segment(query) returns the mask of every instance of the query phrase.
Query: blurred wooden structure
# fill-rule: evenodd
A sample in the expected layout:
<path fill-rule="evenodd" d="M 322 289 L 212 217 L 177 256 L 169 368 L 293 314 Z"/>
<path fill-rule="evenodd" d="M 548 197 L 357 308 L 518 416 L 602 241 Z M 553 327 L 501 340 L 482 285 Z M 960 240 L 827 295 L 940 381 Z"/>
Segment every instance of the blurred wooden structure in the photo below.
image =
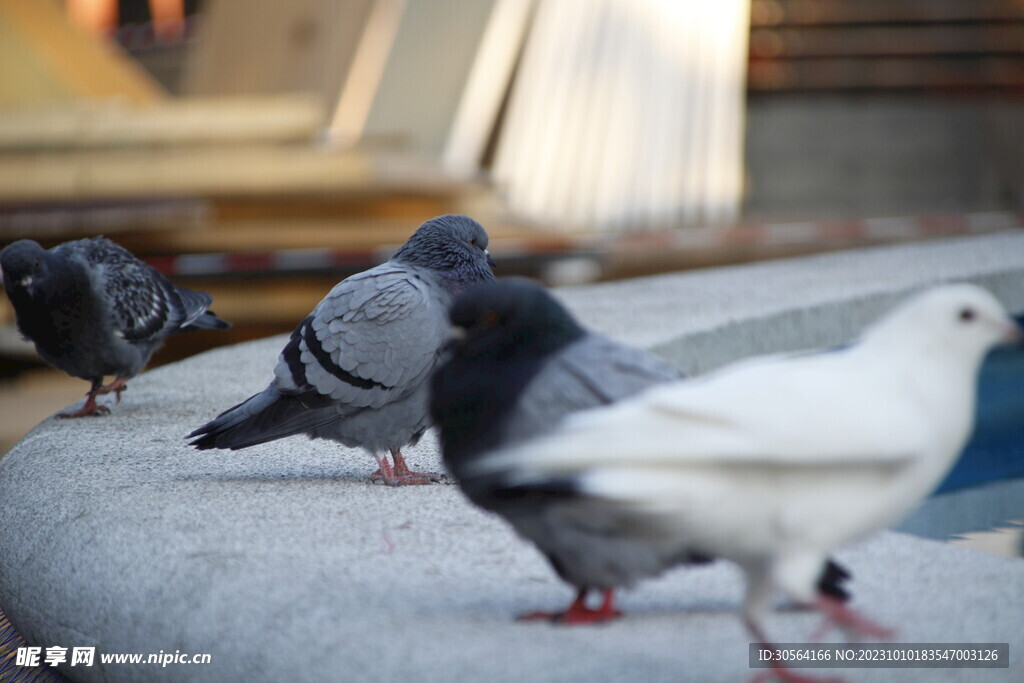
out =
<path fill-rule="evenodd" d="M 493 138 L 492 177 L 513 210 L 518 214 L 559 231 L 621 233 L 699 225 L 729 225 L 737 220 L 742 196 L 742 162 L 744 79 L 747 50 L 749 0 L 540 0 L 534 2 L 497 1 L 480 50 L 481 71 L 472 73 L 444 160 L 457 172 L 471 171 Z M 496 81 L 488 83 L 483 63 Z"/>
<path fill-rule="evenodd" d="M 319 96 L 323 102 L 332 104 L 338 100 L 358 51 L 358 47 L 374 8 L 375 0 L 298 0 L 287 2 L 276 0 L 252 0 L 242 3 L 231 0 L 208 0 L 203 17 L 203 38 L 188 57 L 185 68 L 184 91 L 186 95 L 210 96 L 303 93 Z"/>
<path fill-rule="evenodd" d="M 1024 2 L 1013 0 L 752 0 L 749 77 L 751 92 L 880 91 L 926 91 L 947 92 L 1007 90 L 1019 92 L 1024 88 Z"/>
<path fill-rule="evenodd" d="M 390 152 L 358 150 L 333 151 L 307 142 L 303 144 L 225 145 L 164 145 L 157 150 L 96 148 L 61 152 L 0 154 L 0 239 L 0 243 L 31 236 L 48 245 L 76 237 L 105 233 L 141 257 L 156 261 L 181 254 L 271 252 L 313 248 L 345 251 L 351 269 L 362 269 L 386 257 L 380 246 L 401 244 L 423 219 L 451 211 L 478 214 L 473 202 L 486 201 L 483 185 L 446 180 L 432 166 Z M 242 281 L 229 279 L 239 275 L 213 265 L 188 274 L 202 279 L 190 285 L 212 292 L 218 313 L 235 323 L 246 337 L 245 326 L 259 326 L 261 333 L 295 323 L 297 312 L 311 308 L 339 278 L 343 268 L 329 269 L 304 281 L 293 279 L 286 283 L 268 276 Z M 255 261 L 248 274 L 259 276 L 264 268 Z"/>
<path fill-rule="evenodd" d="M 135 146 L 151 151 L 157 147 L 210 144 L 214 145 L 301 142 L 310 140 L 322 128 L 323 108 L 317 98 L 300 95 L 271 96 L 164 99 L 140 107 L 124 99 L 77 99 L 66 103 L 29 106 L 0 110 L 0 153 L 86 150 L 91 149 L 114 150 Z"/>
<path fill-rule="evenodd" d="M 752 0 L 748 77 L 745 212 L 772 220 L 799 215 L 820 219 L 861 216 L 1024 209 L 1024 19 L 1024 2 L 1013 0 Z"/>
<path fill-rule="evenodd" d="M 397 97 L 403 79 L 382 69 L 391 41 L 416 27 L 395 25 L 427 12 L 427 1 L 390 0 L 208 1 L 199 40 L 190 42 L 184 82 L 188 97 L 170 97 L 114 46 L 96 41 L 68 25 L 52 0 L 0 0 L 0 132 L 0 246 L 26 236 L 47 244 L 104 233 L 174 277 L 213 293 L 217 312 L 237 325 L 229 334 L 180 336 L 159 359 L 166 360 L 203 347 L 288 330 L 342 277 L 385 259 L 425 219 L 450 211 L 471 214 L 488 228 L 501 273 L 550 274 L 550 261 L 566 260 L 561 280 L 618 277 L 788 255 L 925 236 L 931 228 L 910 231 L 836 223 L 727 226 L 656 232 L 642 219 L 637 234 L 622 236 L 581 227 L 577 235 L 557 235 L 553 225 L 516 219 L 481 173 L 497 156 L 523 173 L 541 156 L 559 153 L 567 173 L 559 188 L 550 187 L 546 175 L 521 174 L 537 193 L 565 204 L 574 204 L 584 168 L 589 190 L 620 185 L 637 197 L 657 192 L 607 156 L 600 133 L 616 122 L 600 107 L 558 100 L 588 132 L 557 139 L 509 134 L 507 90 L 515 74 L 524 74 L 524 50 L 534 31 L 548 31 L 572 19 L 572 7 L 580 7 L 604 28 L 583 55 L 621 39 L 646 60 L 657 45 L 644 45 L 643 32 L 607 20 L 623 3 L 564 0 L 480 0 L 466 24 L 441 20 L 448 35 L 473 25 L 483 34 L 452 49 L 440 103 L 432 104 L 431 126 L 451 125 L 447 152 L 435 159 L 412 154 L 394 140 L 366 134 L 354 145 L 376 89 L 391 89 L 391 108 L 423 104 L 426 97 Z M 909 3 L 753 0 L 756 43 L 751 46 L 751 65 L 768 58 L 763 44 L 795 45 L 792 31 L 819 31 L 821 22 L 854 31 L 884 5 L 899 9 Z M 681 157 L 696 189 L 719 156 L 697 127 L 673 148 L 649 131 L 640 130 L 648 170 Z M 437 42 L 420 37 L 398 60 L 420 80 L 433 68 Z M 714 44 L 693 42 L 690 56 L 672 53 L 679 63 L 716 64 Z M 590 102 L 612 103 L 623 96 L 608 80 Z M 549 105 L 535 92 L 534 109 L 519 107 L 536 125 Z M 663 124 L 681 110 L 681 100 L 660 101 Z M 862 13 L 847 19 L 816 19 L 813 10 Z M 1021 223 L 1000 215 L 978 229 L 1000 229 Z M 734 39 L 745 39 L 736 12 L 725 12 Z M 605 57 L 600 68 L 634 68 L 639 64 Z M 647 24 L 656 23 L 658 1 L 644 0 Z M 570 75 L 574 63 L 561 53 L 548 55 Z M 715 88 L 697 79 L 689 84 L 715 101 Z M 672 44 L 673 33 L 662 26 L 655 33 L 662 47 Z M 0 304 L 0 326 L 13 322 L 5 297 Z M 731 153 L 739 141 L 735 120 L 729 119 Z M 623 154 L 635 141 L 627 134 L 615 143 Z M 542 3 L 556 20 L 536 23 Z M 750 91 L 767 86 L 752 68 Z M 789 61 L 811 60 L 786 46 Z M 952 2 L 935 0 L 935 6 L 951 11 Z M 952 232 L 977 228 L 966 220 Z M 534 37 L 535 51 L 551 43 Z M 237 31 L 243 13 L 248 34 Z M 325 133 L 334 124 L 342 139 Z M 1007 7 L 994 0 L 977 5 Z M 655 82 L 644 82 L 654 97 Z"/>
<path fill-rule="evenodd" d="M 345 88 L 374 88 L 350 76 L 362 35 L 380 2 L 210 2 L 206 32 L 220 38 L 197 44 L 188 66 L 189 98 L 170 98 L 111 42 L 101 42 L 69 22 L 55 1 L 0 0 L 0 52 L 8 51 L 0 80 L 0 199 L 0 246 L 26 236 L 47 246 L 78 237 L 105 233 L 143 258 L 165 266 L 180 255 L 200 255 L 185 276 L 214 295 L 218 312 L 237 325 L 226 337 L 245 338 L 290 328 L 341 276 L 386 258 L 388 246 L 402 243 L 422 220 L 447 212 L 477 213 L 486 196 L 480 183 L 447 179 L 433 164 L 387 148 L 342 148 L 324 142 L 323 133 Z M 257 251 L 288 254 L 301 249 L 333 250 L 335 257 L 312 275 L 284 277 L 245 255 Z M 203 335 L 186 335 L 172 345 L 181 353 L 207 343 Z M 238 254 L 227 270 L 201 254 Z M 0 324 L 11 324 L 12 315 L 5 298 L 0 308 Z M 245 38 L 237 34 L 239 10 L 247 16 Z M 4 347 L 17 346 L 6 333 Z"/>
<path fill-rule="evenodd" d="M 50 0 L 27 2 L 23 0 L 0 0 L 0 65 L 0 106 L 5 107 L 71 100 L 81 98 L 117 97 L 137 103 L 149 103 L 161 99 L 166 94 L 146 72 L 112 45 L 98 42 L 68 21 L 57 3 Z"/>

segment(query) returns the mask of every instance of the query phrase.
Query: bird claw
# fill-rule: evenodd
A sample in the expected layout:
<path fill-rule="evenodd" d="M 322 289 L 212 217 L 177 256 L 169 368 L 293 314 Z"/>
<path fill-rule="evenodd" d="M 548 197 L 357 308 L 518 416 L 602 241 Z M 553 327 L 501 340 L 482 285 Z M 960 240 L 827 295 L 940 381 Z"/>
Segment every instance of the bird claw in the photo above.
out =
<path fill-rule="evenodd" d="M 66 419 L 90 416 L 95 417 L 110 414 L 110 408 L 104 405 L 96 404 L 94 401 L 91 405 L 87 402 L 82 408 L 76 411 L 65 413 L 60 413 L 55 416 L 59 419 Z"/>
<path fill-rule="evenodd" d="M 388 486 L 427 485 L 438 483 L 447 483 L 447 477 L 442 474 L 423 472 L 408 471 L 404 473 L 397 473 L 389 467 L 389 472 L 383 472 L 380 468 L 370 475 L 371 481 L 382 483 Z"/>
<path fill-rule="evenodd" d="M 622 616 L 622 612 L 618 610 L 606 610 L 600 609 L 596 610 L 586 609 L 584 610 L 571 610 L 561 615 L 557 622 L 563 625 L 581 625 L 598 623 L 602 623 L 615 620 Z"/>
<path fill-rule="evenodd" d="M 517 621 L 547 620 L 557 624 L 568 626 L 601 623 L 613 620 L 622 616 L 622 612 L 614 608 L 614 592 L 610 589 L 605 589 L 601 606 L 595 609 L 587 607 L 585 603 L 586 590 L 581 590 L 572 604 L 564 612 L 532 612 L 518 616 Z"/>
<path fill-rule="evenodd" d="M 388 486 L 427 485 L 437 483 L 447 483 L 447 477 L 442 474 L 427 472 L 419 472 L 410 470 L 401 453 L 397 450 L 392 452 L 392 457 L 394 461 L 394 467 L 389 463 L 386 457 L 377 457 L 378 469 L 371 476 L 371 481 L 383 483 Z"/>
<path fill-rule="evenodd" d="M 527 613 L 517 617 L 516 621 L 549 621 L 556 624 L 569 626 L 601 623 L 614 620 L 622 616 L 622 612 L 618 610 L 609 610 L 582 608 L 570 609 L 563 612 L 547 612 L 539 611 Z"/>
<path fill-rule="evenodd" d="M 122 393 L 128 389 L 125 378 L 117 378 L 109 384 L 99 387 L 95 392 L 96 395 L 103 395 L 111 393 L 115 393 L 116 403 L 120 403 Z"/>
<path fill-rule="evenodd" d="M 847 607 L 839 600 L 825 596 L 820 596 L 814 605 L 827 617 L 825 623 L 811 636 L 811 640 L 819 640 L 834 626 L 843 630 L 845 636 L 854 642 L 863 637 L 881 640 L 891 640 L 895 635 L 895 631 L 871 620 L 865 616 Z"/>

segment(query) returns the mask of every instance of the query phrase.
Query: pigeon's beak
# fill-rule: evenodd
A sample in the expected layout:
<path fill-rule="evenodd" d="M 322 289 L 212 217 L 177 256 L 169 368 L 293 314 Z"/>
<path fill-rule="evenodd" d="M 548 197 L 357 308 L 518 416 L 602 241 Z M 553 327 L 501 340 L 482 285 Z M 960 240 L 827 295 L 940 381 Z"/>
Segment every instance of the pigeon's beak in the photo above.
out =
<path fill-rule="evenodd" d="M 34 281 L 32 276 L 26 276 L 16 283 L 22 288 L 29 289 Z"/>
<path fill-rule="evenodd" d="M 484 252 L 485 253 L 488 265 L 492 268 L 496 268 L 496 263 L 489 251 L 490 250 L 485 249 Z"/>

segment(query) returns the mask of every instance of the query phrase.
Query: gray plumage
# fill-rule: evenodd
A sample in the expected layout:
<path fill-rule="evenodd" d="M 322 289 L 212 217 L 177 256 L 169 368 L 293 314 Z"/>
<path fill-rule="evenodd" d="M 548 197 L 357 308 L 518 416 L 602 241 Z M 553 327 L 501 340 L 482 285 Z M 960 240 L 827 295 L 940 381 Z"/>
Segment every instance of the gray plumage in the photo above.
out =
<path fill-rule="evenodd" d="M 294 331 L 274 370 L 274 379 L 264 391 L 225 412 L 189 435 L 195 447 L 239 449 L 296 434 L 336 441 L 351 447 L 362 447 L 377 458 L 382 478 L 389 484 L 426 483 L 425 475 L 408 471 L 399 449 L 416 442 L 428 426 L 428 381 L 449 333 L 445 314 L 452 297 L 471 284 L 493 279 L 486 232 L 479 224 L 466 216 L 446 215 L 425 222 L 388 262 L 340 282 Z M 377 454 L 391 451 L 395 467 Z"/>
<path fill-rule="evenodd" d="M 501 431 L 506 444 L 529 438 L 551 430 L 568 414 L 597 406 L 610 404 L 633 395 L 658 383 L 683 378 L 678 369 L 660 357 L 644 350 L 622 344 L 602 335 L 589 333 L 552 354 L 543 368 L 527 386 Z"/>
<path fill-rule="evenodd" d="M 86 406 L 71 416 L 104 413 L 107 409 L 94 403 L 96 394 L 123 391 L 126 380 L 139 373 L 166 337 L 186 330 L 227 328 L 228 324 L 207 310 L 212 300 L 208 294 L 177 287 L 155 269 L 134 257 L 129 251 L 102 237 L 66 242 L 47 251 L 34 241 L 22 239 L 6 247 L 0 254 L 5 290 L 15 310 L 19 331 L 34 344 L 41 358 L 52 366 L 92 383 Z M 101 387 L 104 376 L 114 376 L 118 379 L 108 387 Z"/>
<path fill-rule="evenodd" d="M 475 502 L 502 515 L 520 536 L 534 543 L 564 582 L 576 587 L 584 601 L 589 590 L 603 591 L 611 609 L 611 589 L 632 587 L 641 578 L 653 577 L 679 564 L 699 564 L 711 559 L 682 548 L 664 548 L 650 543 L 640 534 L 620 533 L 622 522 L 618 515 L 609 515 L 606 506 L 581 498 L 561 481 L 550 481 L 536 488 L 510 487 L 503 477 L 459 478 Z M 511 446 L 551 431 L 569 414 L 626 399 L 656 384 L 682 378 L 679 371 L 658 356 L 591 332 L 554 353 L 525 389 L 500 430 L 505 445 Z M 603 614 L 599 609 L 593 614 L 577 606 L 562 614 L 549 615 L 569 622 L 601 620 Z"/>
<path fill-rule="evenodd" d="M 708 557 L 692 552 L 684 546 L 653 543 L 617 510 L 579 494 L 573 481 L 554 478 L 524 486 L 500 471 L 481 473 L 474 465 L 493 451 L 519 446 L 556 429 L 569 414 L 627 399 L 655 385 L 682 378 L 680 372 L 659 356 L 584 330 L 560 304 L 541 287 L 522 280 L 507 280 L 475 287 L 457 299 L 451 310 L 451 323 L 464 332 L 433 380 L 432 413 L 439 430 L 446 464 L 471 502 L 504 517 L 520 535 L 536 545 L 562 579 L 579 590 L 576 603 L 558 617 L 569 623 L 597 621 L 618 615 L 612 606 L 613 589 L 628 586 L 676 565 L 708 561 Z M 822 590 L 845 598 L 840 583 L 848 574 L 832 563 L 820 582 Z M 605 602 L 600 610 L 586 609 L 584 601 L 589 590 L 603 590 Z"/>

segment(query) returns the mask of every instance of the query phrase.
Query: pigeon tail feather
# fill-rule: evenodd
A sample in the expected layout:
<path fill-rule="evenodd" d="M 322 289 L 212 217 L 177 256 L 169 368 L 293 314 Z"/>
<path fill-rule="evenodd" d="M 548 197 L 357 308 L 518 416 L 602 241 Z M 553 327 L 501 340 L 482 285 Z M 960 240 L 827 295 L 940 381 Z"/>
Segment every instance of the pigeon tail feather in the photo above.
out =
<path fill-rule="evenodd" d="M 182 327 L 183 331 L 207 330 L 226 329 L 231 328 L 231 323 L 221 319 L 212 311 L 207 310 L 190 322 Z"/>
<path fill-rule="evenodd" d="M 187 438 L 200 437 L 189 444 L 200 450 L 205 450 L 214 448 L 235 450 L 245 448 L 300 433 L 305 433 L 337 418 L 339 414 L 333 405 L 315 405 L 322 402 L 313 397 L 282 394 L 273 386 L 268 386 L 264 391 L 227 410 L 210 422 L 193 431 Z"/>
<path fill-rule="evenodd" d="M 230 327 L 229 323 L 218 318 L 213 312 L 208 310 L 208 306 L 212 303 L 212 298 L 207 292 L 189 290 L 181 287 L 174 287 L 174 292 L 181 303 L 184 318 L 180 324 L 180 329 L 184 330 L 199 329 L 224 329 Z"/>

